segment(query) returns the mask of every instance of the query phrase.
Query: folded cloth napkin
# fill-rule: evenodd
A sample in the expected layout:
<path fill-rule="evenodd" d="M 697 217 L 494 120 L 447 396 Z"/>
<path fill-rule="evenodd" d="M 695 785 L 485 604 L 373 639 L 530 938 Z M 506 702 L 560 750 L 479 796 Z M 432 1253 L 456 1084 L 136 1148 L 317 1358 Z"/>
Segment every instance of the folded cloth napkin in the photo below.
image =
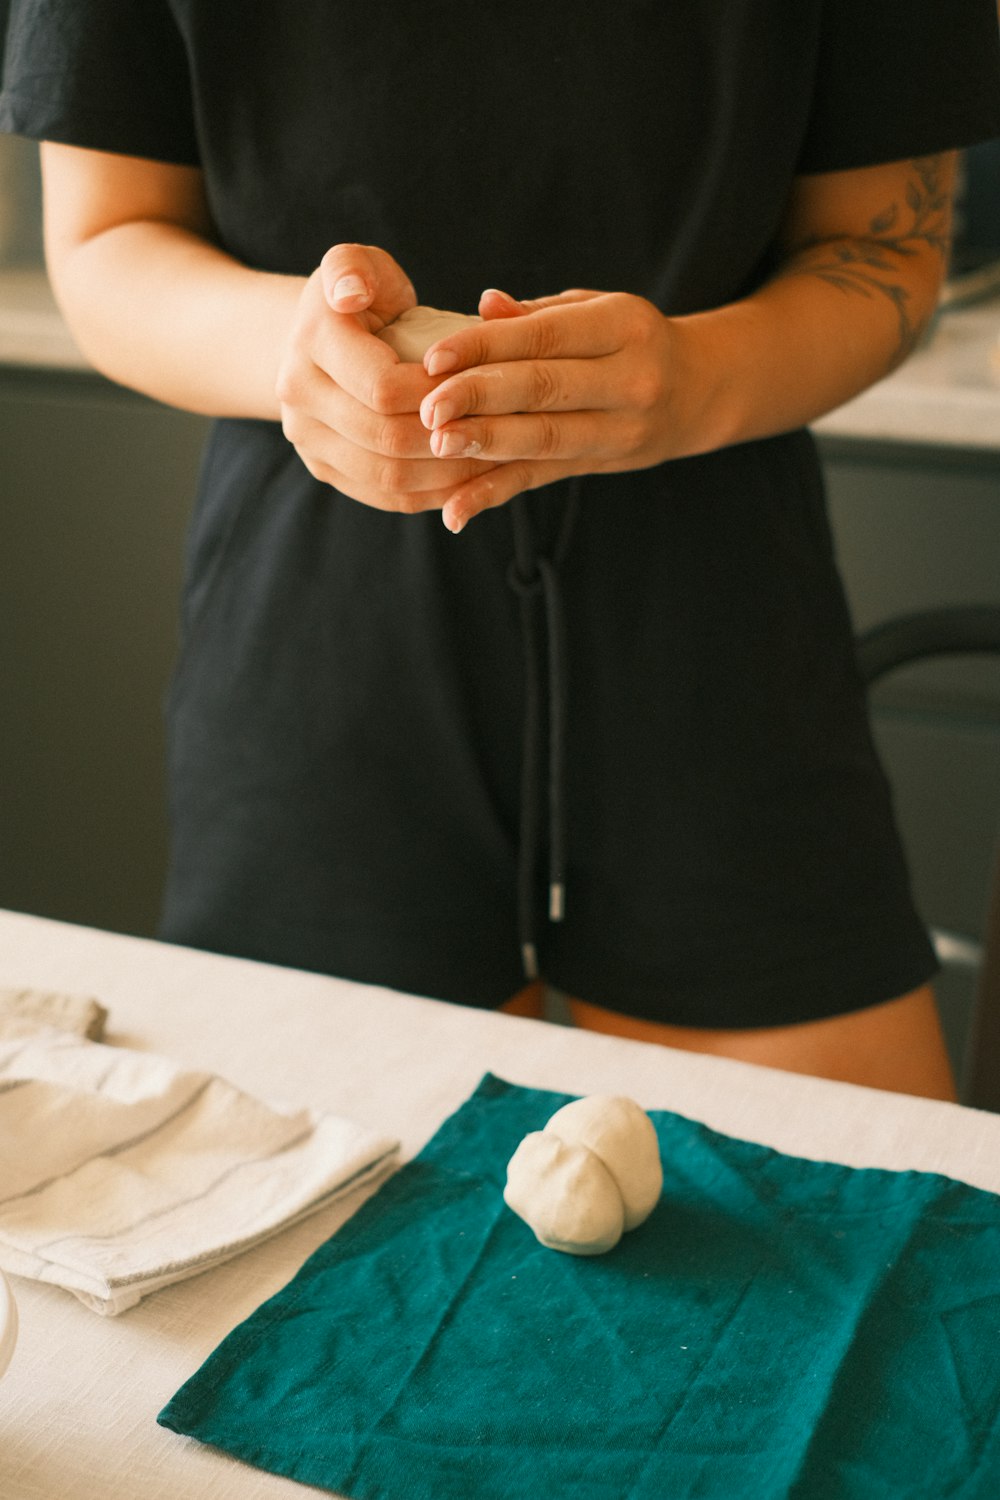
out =
<path fill-rule="evenodd" d="M 0 1269 L 60 1285 L 100 1314 L 117 1315 L 151 1292 L 231 1258 L 373 1178 L 390 1165 L 399 1142 L 342 1117 L 308 1111 L 283 1112 L 263 1104 L 211 1073 L 183 1070 L 166 1058 L 88 1041 L 82 1032 L 45 1023 L 60 1012 L 48 996 L 37 1021 L 29 1003 L 0 1008 Z M 67 1024 L 76 1027 L 80 1017 L 72 1006 Z"/>
<path fill-rule="evenodd" d="M 1000 1198 L 939 1175 L 852 1168 L 789 1157 L 666 1112 L 653 1112 L 665 1170 L 664 1195 L 651 1217 L 608 1254 L 584 1259 L 545 1249 L 501 1200 L 506 1164 L 524 1133 L 540 1128 L 568 1096 L 515 1087 L 488 1075 L 475 1094 L 355 1217 L 308 1261 L 296 1279 L 233 1332 L 160 1414 L 159 1422 L 273 1472 L 367 1500 L 701 1500 L 925 1500 L 946 1495 L 979 1500 L 1000 1496 Z"/>
<path fill-rule="evenodd" d="M 94 1041 L 102 1041 L 108 1012 L 95 998 L 29 989 L 0 989 L 0 1023 L 12 1022 L 16 1018 L 23 1020 L 30 1026 L 46 1023 L 63 1030 L 73 1031 Z"/>

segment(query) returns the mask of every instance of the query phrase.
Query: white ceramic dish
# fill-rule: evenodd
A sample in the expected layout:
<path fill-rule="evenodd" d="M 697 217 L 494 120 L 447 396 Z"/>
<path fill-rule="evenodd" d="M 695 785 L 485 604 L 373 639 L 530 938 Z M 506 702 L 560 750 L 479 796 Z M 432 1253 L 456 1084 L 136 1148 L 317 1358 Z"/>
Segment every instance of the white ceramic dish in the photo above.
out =
<path fill-rule="evenodd" d="M 2 1272 L 0 1272 L 0 1378 L 4 1374 L 12 1357 L 17 1338 L 18 1324 L 17 1310 L 12 1291 Z"/>

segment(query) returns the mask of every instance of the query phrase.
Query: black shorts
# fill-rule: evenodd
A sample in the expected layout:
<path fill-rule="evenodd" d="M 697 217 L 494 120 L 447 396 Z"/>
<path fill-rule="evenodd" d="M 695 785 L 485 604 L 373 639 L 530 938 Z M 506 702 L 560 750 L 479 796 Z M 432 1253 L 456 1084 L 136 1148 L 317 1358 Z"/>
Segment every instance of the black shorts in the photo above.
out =
<path fill-rule="evenodd" d="M 174 941 L 484 1007 L 497 1007 L 524 985 L 525 898 L 542 978 L 580 999 L 648 1019 L 704 1028 L 776 1025 L 854 1010 L 906 993 L 935 971 L 933 949 L 913 907 L 885 779 L 873 749 L 812 441 L 802 432 L 628 475 L 594 476 L 524 497 L 539 556 L 565 546 L 557 570 L 565 639 L 565 918 L 549 921 L 547 892 L 549 695 L 545 686 L 552 637 L 543 590 L 518 590 L 511 506 L 480 516 L 456 539 L 435 513 L 411 518 L 371 510 L 313 481 L 274 424 L 220 422 L 208 450 L 190 542 L 181 655 L 168 705 L 172 857 L 161 935 Z M 536 773 L 538 851 L 519 910 L 519 863 L 524 855 L 526 675 L 542 672 Z M 539 633 L 535 664 L 525 649 L 525 611 Z M 575 493 L 578 511 L 567 542 L 565 516 Z"/>

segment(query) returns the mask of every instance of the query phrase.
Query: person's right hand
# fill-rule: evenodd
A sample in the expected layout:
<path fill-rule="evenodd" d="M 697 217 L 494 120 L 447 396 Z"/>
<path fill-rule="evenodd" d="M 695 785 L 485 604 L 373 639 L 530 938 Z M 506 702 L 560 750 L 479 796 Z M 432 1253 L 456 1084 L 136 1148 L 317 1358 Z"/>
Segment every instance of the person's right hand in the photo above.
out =
<path fill-rule="evenodd" d="M 496 465 L 471 458 L 441 460 L 432 454 L 429 434 L 418 415 L 421 402 L 439 383 L 417 363 L 405 363 L 375 334 L 418 301 L 413 286 L 394 258 L 376 247 L 342 243 L 329 251 L 304 288 L 285 348 L 276 386 L 283 430 L 311 475 L 351 498 L 378 509 L 412 513 L 441 508 L 458 485 Z"/>

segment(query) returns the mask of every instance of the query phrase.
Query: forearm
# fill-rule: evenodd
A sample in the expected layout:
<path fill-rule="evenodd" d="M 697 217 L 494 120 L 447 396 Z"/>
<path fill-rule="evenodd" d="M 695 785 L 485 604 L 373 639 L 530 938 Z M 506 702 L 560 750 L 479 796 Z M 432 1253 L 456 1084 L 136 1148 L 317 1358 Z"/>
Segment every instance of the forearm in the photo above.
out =
<path fill-rule="evenodd" d="M 53 288 L 75 338 L 95 367 L 110 378 L 168 404 L 205 415 L 279 419 L 275 384 L 284 344 L 306 280 L 257 271 L 245 267 L 199 235 L 179 225 L 155 220 L 118 223 L 79 243 L 53 267 Z"/>
<path fill-rule="evenodd" d="M 778 433 L 807 424 L 844 403 L 890 372 L 908 353 L 933 312 L 934 296 L 910 297 L 899 307 L 886 295 L 869 290 L 841 289 L 805 263 L 738 304 L 676 321 L 677 432 L 684 452 L 696 453 Z"/>
<path fill-rule="evenodd" d="M 739 303 L 676 321 L 678 372 L 678 434 L 692 453 L 803 426 L 846 401 L 892 371 L 911 352 L 932 317 L 946 263 L 949 241 L 952 156 L 917 159 L 884 197 L 879 170 L 800 182 L 790 215 L 795 226 L 780 271 L 758 291 Z M 853 215 L 859 220 L 856 233 L 837 231 L 838 222 Z"/>

